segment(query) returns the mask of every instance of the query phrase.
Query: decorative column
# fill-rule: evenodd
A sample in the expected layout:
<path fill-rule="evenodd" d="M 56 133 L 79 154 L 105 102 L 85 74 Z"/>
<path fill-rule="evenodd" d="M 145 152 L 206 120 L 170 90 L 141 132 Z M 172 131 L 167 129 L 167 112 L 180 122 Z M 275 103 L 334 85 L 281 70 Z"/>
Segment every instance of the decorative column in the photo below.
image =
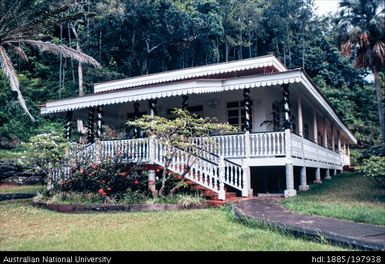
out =
<path fill-rule="evenodd" d="M 187 110 L 188 108 L 188 104 L 187 102 L 189 97 L 187 96 L 189 95 L 182 95 L 182 108 L 183 110 Z"/>
<path fill-rule="evenodd" d="M 72 121 L 73 113 L 74 112 L 70 111 L 66 113 L 66 137 L 67 141 L 70 141 L 71 140 L 72 130 Z"/>
<path fill-rule="evenodd" d="M 249 158 L 250 157 L 251 149 L 250 137 L 250 133 L 252 129 L 250 119 L 251 118 L 250 114 L 251 110 L 250 89 L 244 89 L 243 92 L 243 97 L 245 116 L 244 124 L 245 130 L 245 135 L 244 133 L 245 141 L 245 154 L 246 158 Z"/>
<path fill-rule="evenodd" d="M 309 189 L 309 185 L 307 185 L 307 179 L 305 161 L 304 156 L 303 131 L 303 120 L 302 103 L 300 95 L 298 95 L 297 99 L 298 103 L 297 107 L 298 125 L 298 132 L 299 134 L 302 138 L 301 142 L 302 148 L 302 152 L 303 166 L 301 167 L 300 176 L 301 182 L 299 188 L 300 191 L 305 191 Z"/>
<path fill-rule="evenodd" d="M 244 100 L 243 98 L 244 103 L 245 119 L 244 123 L 245 131 L 246 131 L 250 132 L 252 129 L 250 123 L 250 107 L 251 103 L 250 96 L 250 89 L 245 89 L 243 90 L 243 94 Z"/>
<path fill-rule="evenodd" d="M 313 111 L 313 133 L 314 141 L 317 145 L 316 144 L 317 152 L 317 157 L 319 156 L 318 151 L 319 153 L 318 146 L 318 132 L 317 119 L 317 115 L 315 109 Z M 319 164 L 316 169 L 315 178 L 314 183 L 322 183 L 321 180 L 320 169 Z"/>
<path fill-rule="evenodd" d="M 155 99 L 150 99 L 149 102 L 150 114 L 153 118 L 156 114 L 156 108 L 157 100 Z"/>
<path fill-rule="evenodd" d="M 88 115 L 87 128 L 87 142 L 92 144 L 93 142 L 94 144 L 94 112 L 94 108 L 89 108 Z"/>
<path fill-rule="evenodd" d="M 286 189 L 284 192 L 285 197 L 291 197 L 296 195 L 296 191 L 294 188 L 294 178 L 293 163 L 291 157 L 291 128 L 290 115 L 289 92 L 289 85 L 287 84 L 283 84 L 283 90 L 282 94 L 283 98 L 284 110 L 283 108 L 285 121 L 284 120 L 285 135 L 285 139 L 286 165 L 285 163 L 286 171 Z"/>
<path fill-rule="evenodd" d="M 101 137 L 102 131 L 102 124 L 103 112 L 103 108 L 102 106 L 98 106 L 96 109 L 97 113 L 96 132 L 96 137 L 99 138 Z"/>

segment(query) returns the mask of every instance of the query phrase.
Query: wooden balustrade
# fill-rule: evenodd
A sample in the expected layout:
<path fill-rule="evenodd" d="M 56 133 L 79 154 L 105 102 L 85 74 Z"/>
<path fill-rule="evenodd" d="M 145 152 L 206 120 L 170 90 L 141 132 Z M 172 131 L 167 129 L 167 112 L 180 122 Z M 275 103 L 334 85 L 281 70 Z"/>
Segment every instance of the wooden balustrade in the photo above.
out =
<path fill-rule="evenodd" d="M 313 142 L 307 139 L 301 137 L 293 133 L 291 138 L 292 142 L 292 156 L 298 158 L 317 162 L 321 164 L 327 164 L 340 166 L 343 161 L 341 161 L 340 154 L 332 150 L 328 149 Z"/>
<path fill-rule="evenodd" d="M 250 153 L 250 157 L 271 156 L 285 156 L 285 136 L 284 132 L 267 132 L 265 133 L 237 134 L 235 135 L 224 135 L 208 137 L 200 137 L 192 138 L 191 142 L 207 151 L 226 158 L 242 158 L 246 157 L 248 152 Z M 249 145 L 246 144 L 246 137 L 250 137 Z M 249 152 L 246 151 L 246 148 L 249 148 Z"/>
<path fill-rule="evenodd" d="M 267 132 L 265 133 L 251 133 L 191 138 L 191 142 L 196 146 L 185 151 L 180 149 L 167 146 L 152 138 L 122 140 L 100 141 L 89 146 L 79 151 L 75 146 L 68 152 L 71 157 L 99 162 L 112 158 L 121 157 L 122 162 L 153 162 L 165 166 L 167 155 L 174 152 L 170 167 L 172 171 L 182 174 L 188 164 L 192 164 L 186 177 L 220 194 L 221 183 L 231 186 L 245 193 L 248 178 L 243 167 L 228 160 L 228 158 L 238 159 L 263 157 L 268 158 L 285 157 L 287 145 L 284 132 Z M 339 166 L 349 164 L 349 157 L 320 146 L 313 142 L 295 134 L 291 134 L 291 157 L 297 158 L 324 164 Z M 69 174 L 69 169 L 53 169 L 51 175 L 56 179 Z"/>

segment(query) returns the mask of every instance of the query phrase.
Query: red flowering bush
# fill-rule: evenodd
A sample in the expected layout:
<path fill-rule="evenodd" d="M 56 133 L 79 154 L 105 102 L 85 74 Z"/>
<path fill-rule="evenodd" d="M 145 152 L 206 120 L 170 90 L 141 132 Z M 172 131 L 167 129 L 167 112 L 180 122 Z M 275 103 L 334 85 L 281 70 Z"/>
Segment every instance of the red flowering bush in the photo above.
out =
<path fill-rule="evenodd" d="M 135 191 L 139 191 L 147 196 L 147 177 L 144 166 L 136 164 L 130 164 L 118 163 L 113 161 L 106 161 L 102 163 L 78 164 L 72 169 L 72 177 L 69 179 L 59 181 L 56 185 L 56 189 L 60 191 L 67 191 L 89 193 L 87 192 L 97 193 L 101 196 L 113 196 L 119 199 L 128 190 Z"/>

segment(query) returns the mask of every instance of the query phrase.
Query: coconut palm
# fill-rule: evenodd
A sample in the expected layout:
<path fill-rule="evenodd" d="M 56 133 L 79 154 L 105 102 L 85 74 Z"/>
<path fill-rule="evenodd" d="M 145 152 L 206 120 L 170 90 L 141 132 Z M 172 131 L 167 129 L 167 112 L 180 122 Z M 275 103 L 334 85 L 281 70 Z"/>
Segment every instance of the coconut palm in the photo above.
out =
<path fill-rule="evenodd" d="M 0 0 L 0 64 L 2 70 L 9 81 L 11 89 L 17 98 L 21 106 L 27 115 L 34 121 L 34 117 L 29 112 L 21 92 L 18 77 L 12 63 L 9 52 L 12 52 L 20 58 L 24 60 L 28 60 L 25 50 L 28 47 L 35 48 L 44 52 L 48 52 L 77 60 L 80 63 L 84 63 L 99 67 L 101 66 L 96 60 L 78 50 L 73 49 L 64 45 L 59 45 L 46 41 L 42 41 L 48 37 L 43 34 L 49 28 L 61 21 L 68 20 L 79 15 L 69 16 L 65 16 L 64 12 L 69 9 L 70 5 L 69 1 L 63 0 L 59 1 L 23 0 Z"/>
<path fill-rule="evenodd" d="M 381 131 L 383 141 L 385 142 L 385 127 L 384 112 L 382 102 L 383 97 L 378 72 L 384 69 L 385 65 L 385 6 L 383 0 L 342 0 L 340 4 L 340 15 L 337 21 L 340 45 L 342 54 L 349 56 L 354 52 L 356 67 L 367 68 L 371 70 L 374 76 L 375 85 Z"/>

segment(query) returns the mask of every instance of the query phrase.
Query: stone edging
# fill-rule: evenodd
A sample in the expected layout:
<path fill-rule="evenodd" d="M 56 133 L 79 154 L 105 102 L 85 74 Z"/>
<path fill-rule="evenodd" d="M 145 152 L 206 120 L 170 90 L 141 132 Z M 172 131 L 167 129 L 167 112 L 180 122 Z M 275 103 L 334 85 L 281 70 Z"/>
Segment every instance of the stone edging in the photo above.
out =
<path fill-rule="evenodd" d="M 0 201 L 10 200 L 17 199 L 25 199 L 34 197 L 37 194 L 31 193 L 11 193 L 9 194 L 0 194 Z"/>
<path fill-rule="evenodd" d="M 77 204 L 61 204 L 53 203 L 37 202 L 33 202 L 33 205 L 37 207 L 51 210 L 64 213 L 71 213 L 104 212 L 138 212 L 161 211 L 170 211 L 192 209 L 199 209 L 208 208 L 207 202 L 199 206 L 184 207 L 184 206 L 176 204 L 142 204 L 124 205 L 120 205 L 110 204 L 112 205 L 104 204 L 91 204 L 87 205 Z"/>

